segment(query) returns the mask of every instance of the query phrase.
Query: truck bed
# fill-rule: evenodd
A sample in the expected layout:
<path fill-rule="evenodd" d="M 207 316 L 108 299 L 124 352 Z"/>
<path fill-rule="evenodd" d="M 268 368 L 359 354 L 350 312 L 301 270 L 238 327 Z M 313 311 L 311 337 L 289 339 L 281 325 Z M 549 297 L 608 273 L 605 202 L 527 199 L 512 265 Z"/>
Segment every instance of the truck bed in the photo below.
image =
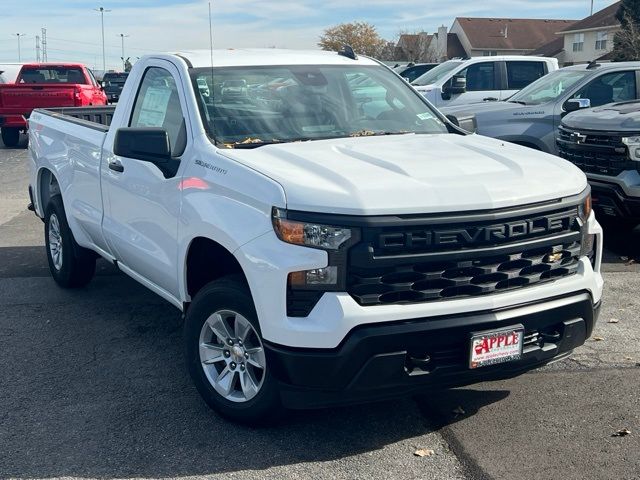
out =
<path fill-rule="evenodd" d="M 111 123 L 116 106 L 93 106 L 91 107 L 66 107 L 42 109 L 35 109 L 39 113 L 55 117 L 59 119 L 75 123 L 90 128 L 106 132 Z"/>

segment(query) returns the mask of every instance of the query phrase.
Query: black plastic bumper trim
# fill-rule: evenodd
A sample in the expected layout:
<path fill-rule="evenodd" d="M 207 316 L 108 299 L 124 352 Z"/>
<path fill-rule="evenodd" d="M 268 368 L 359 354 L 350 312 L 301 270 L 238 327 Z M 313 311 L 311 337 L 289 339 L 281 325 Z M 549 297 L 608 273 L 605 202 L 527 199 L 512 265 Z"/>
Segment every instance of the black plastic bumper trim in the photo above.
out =
<path fill-rule="evenodd" d="M 360 326 L 353 329 L 336 349 L 312 349 L 287 347 L 265 342 L 268 362 L 281 385 L 283 403 L 290 408 L 309 408 L 378 400 L 431 389 L 465 385 L 487 380 L 514 376 L 567 355 L 575 348 L 583 344 L 591 334 L 599 312 L 599 305 L 594 305 L 589 294 L 585 292 L 496 311 L 413 319 L 399 322 Z M 531 344 L 525 344 L 522 360 L 473 370 L 468 369 L 469 336 L 472 331 L 497 329 L 521 323 Z"/>
<path fill-rule="evenodd" d="M 640 220 L 640 198 L 627 196 L 619 185 L 589 179 L 592 188 L 594 201 L 593 206 L 596 209 L 613 208 L 616 215 L 621 217 L 636 218 Z M 610 198 L 614 205 L 601 205 L 602 198 Z"/>

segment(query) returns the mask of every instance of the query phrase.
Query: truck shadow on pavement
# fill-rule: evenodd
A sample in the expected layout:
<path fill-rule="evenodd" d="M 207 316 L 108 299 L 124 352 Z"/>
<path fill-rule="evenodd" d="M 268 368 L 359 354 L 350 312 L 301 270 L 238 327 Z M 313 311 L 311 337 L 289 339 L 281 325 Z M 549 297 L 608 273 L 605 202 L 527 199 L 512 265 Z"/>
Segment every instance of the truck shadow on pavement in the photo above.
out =
<path fill-rule="evenodd" d="M 257 430 L 223 421 L 203 403 L 189 379 L 182 354 L 182 323 L 178 311 L 121 273 L 109 271 L 97 276 L 87 288 L 72 292 L 59 289 L 47 275 L 21 275 L 18 267 L 0 277 L 0 382 L 3 392 L 0 396 L 0 477 L 30 478 L 73 477 L 133 477 L 151 478 L 259 471 L 273 467 L 341 459 L 382 449 L 392 444 L 406 440 L 406 455 L 412 459 L 415 439 L 433 430 L 411 399 L 376 404 L 307 412 L 294 412 L 277 426 Z M 1 255 L 37 259 L 44 247 L 12 247 L 11 252 L 0 248 Z"/>

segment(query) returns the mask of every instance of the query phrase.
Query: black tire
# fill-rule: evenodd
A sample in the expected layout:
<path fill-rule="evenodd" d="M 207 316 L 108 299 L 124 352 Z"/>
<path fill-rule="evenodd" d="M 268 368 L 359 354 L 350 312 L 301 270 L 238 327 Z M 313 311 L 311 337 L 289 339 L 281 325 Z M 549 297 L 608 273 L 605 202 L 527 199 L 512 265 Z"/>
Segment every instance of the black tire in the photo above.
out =
<path fill-rule="evenodd" d="M 61 197 L 57 195 L 51 198 L 47 207 L 44 220 L 45 240 L 47 258 L 51 274 L 58 285 L 64 288 L 79 288 L 87 285 L 95 275 L 96 261 L 96 255 L 91 251 L 81 247 L 77 244 L 69 227 Z M 57 222 L 61 240 L 61 263 L 57 266 L 52 254 L 50 239 L 50 231 L 54 215 Z"/>
<path fill-rule="evenodd" d="M 199 353 L 200 335 L 205 321 L 214 313 L 221 310 L 230 310 L 240 314 L 249 321 L 262 341 L 260 329 L 252 297 L 244 279 L 232 275 L 209 283 L 198 292 L 186 315 L 184 329 L 185 352 L 188 369 L 198 391 L 207 404 L 222 416 L 236 422 L 255 426 L 273 424 L 279 420 L 284 410 L 281 403 L 278 383 L 267 364 L 262 385 L 256 396 L 241 403 L 230 401 L 217 392 L 208 379 L 203 369 Z"/>
<path fill-rule="evenodd" d="M 20 136 L 20 132 L 18 128 L 0 128 L 2 140 L 5 146 L 9 148 L 13 148 L 17 146 L 19 142 Z"/>

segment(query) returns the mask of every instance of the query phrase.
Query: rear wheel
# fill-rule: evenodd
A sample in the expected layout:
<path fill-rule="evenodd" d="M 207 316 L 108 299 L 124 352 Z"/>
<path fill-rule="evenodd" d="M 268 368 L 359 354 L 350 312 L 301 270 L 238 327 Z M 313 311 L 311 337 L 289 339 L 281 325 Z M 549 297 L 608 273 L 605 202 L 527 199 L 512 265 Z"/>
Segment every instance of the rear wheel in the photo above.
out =
<path fill-rule="evenodd" d="M 95 271 L 96 257 L 92 252 L 79 246 L 76 242 L 67 222 L 64 208 L 60 195 L 53 196 L 48 205 L 45 216 L 45 238 L 47 257 L 51 274 L 57 284 L 65 288 L 75 288 L 82 287 L 88 284 L 94 275 Z"/>
<path fill-rule="evenodd" d="M 2 140 L 5 146 L 11 148 L 18 146 L 20 136 L 19 135 L 20 132 L 18 128 L 1 128 L 1 134 Z"/>
<path fill-rule="evenodd" d="M 234 421 L 251 424 L 271 423 L 278 418 L 283 411 L 280 400 L 278 385 L 269 368 L 253 302 L 246 282 L 235 277 L 228 277 L 209 283 L 196 296 L 186 315 L 185 330 L 185 348 L 189 372 L 199 392 L 208 405 L 222 415 Z"/>

